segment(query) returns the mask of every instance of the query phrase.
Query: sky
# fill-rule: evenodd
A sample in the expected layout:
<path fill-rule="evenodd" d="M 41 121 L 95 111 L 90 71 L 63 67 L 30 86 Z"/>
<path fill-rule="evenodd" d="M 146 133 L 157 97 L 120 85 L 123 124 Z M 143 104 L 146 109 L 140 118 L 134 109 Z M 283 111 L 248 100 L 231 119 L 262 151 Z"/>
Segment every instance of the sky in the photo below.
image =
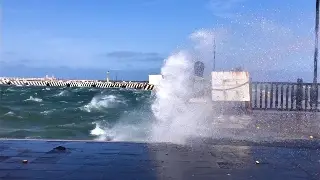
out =
<path fill-rule="evenodd" d="M 1 0 L 1 39 L 0 76 L 33 76 L 42 77 L 48 74 L 61 78 L 104 79 L 108 70 L 112 78 L 131 80 L 146 80 L 149 74 L 159 73 L 164 60 L 174 52 L 184 47 L 189 43 L 188 38 L 193 32 L 203 29 L 211 30 L 216 37 L 217 49 L 216 64 L 217 70 L 229 70 L 236 67 L 241 67 L 251 73 L 254 80 L 273 81 L 295 81 L 299 76 L 311 81 L 313 66 L 315 10 L 315 0 L 198 0 L 49 0 Z"/>

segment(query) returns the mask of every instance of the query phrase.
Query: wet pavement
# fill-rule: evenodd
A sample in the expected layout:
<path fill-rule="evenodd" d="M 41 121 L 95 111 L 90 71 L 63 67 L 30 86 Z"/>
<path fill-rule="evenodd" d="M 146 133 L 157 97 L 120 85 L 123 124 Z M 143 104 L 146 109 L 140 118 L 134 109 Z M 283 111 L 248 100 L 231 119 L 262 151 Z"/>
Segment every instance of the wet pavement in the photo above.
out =
<path fill-rule="evenodd" d="M 212 126 L 215 128 L 211 136 L 217 139 L 228 137 L 228 138 L 254 141 L 271 140 L 275 141 L 284 140 L 295 140 L 299 139 L 306 140 L 310 138 L 310 135 L 316 139 L 320 139 L 320 113 L 294 112 L 272 111 L 255 111 L 251 114 L 243 115 L 226 115 L 217 117 L 214 122 Z"/>
<path fill-rule="evenodd" d="M 187 145 L 134 143 L 120 142 L 102 142 L 35 140 L 0 140 L 0 179 L 69 179 L 80 180 L 84 179 L 91 180 L 99 179 L 112 180 L 120 179 L 123 180 L 131 179 L 142 180 L 174 179 L 189 180 L 213 179 L 222 180 L 247 180 L 251 179 L 264 180 L 296 180 L 305 179 L 316 180 L 320 179 L 320 141 L 313 139 L 307 140 L 270 142 L 266 143 L 238 141 L 228 141 L 220 140 L 219 142 L 199 141 L 191 142 Z"/>

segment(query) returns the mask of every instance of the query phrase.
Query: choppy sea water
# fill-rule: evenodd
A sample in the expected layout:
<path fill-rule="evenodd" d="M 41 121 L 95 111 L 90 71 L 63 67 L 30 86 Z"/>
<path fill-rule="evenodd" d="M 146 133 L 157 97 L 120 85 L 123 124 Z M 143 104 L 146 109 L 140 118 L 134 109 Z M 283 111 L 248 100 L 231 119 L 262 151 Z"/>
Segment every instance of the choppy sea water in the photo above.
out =
<path fill-rule="evenodd" d="M 290 113 L 282 112 L 274 113 L 260 112 L 249 115 L 223 115 L 212 112 L 207 104 L 193 105 L 187 104 L 171 97 L 164 96 L 159 92 L 161 102 L 157 98 L 157 94 L 147 91 L 128 89 L 71 88 L 63 87 L 16 87 L 0 86 L 0 138 L 43 139 L 95 140 L 102 141 L 136 141 L 185 143 L 189 138 L 202 139 L 224 139 L 254 141 L 266 141 L 294 139 L 308 139 L 311 135 L 317 140 L 320 136 L 319 117 L 300 113 Z"/>
<path fill-rule="evenodd" d="M 127 139 L 131 136 L 137 138 L 144 138 L 148 130 L 147 124 L 153 120 L 150 107 L 152 100 L 150 91 L 146 91 L 123 89 L 74 88 L 44 87 L 1 87 L 0 104 L 0 138 L 35 138 L 58 139 L 111 140 L 116 137 L 119 139 Z M 146 130 L 141 130 L 141 128 L 146 128 Z M 144 126 L 140 125 L 144 122 Z"/>

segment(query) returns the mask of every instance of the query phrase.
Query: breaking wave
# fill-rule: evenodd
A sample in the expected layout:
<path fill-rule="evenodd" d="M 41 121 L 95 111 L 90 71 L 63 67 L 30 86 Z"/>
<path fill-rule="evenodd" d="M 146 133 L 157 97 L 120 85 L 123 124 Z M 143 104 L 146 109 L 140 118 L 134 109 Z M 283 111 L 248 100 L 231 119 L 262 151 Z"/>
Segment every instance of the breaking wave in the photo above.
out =
<path fill-rule="evenodd" d="M 125 101 L 120 99 L 120 98 L 114 95 L 98 95 L 94 97 L 93 97 L 91 101 L 87 104 L 80 108 L 83 110 L 89 112 L 96 111 L 100 111 L 104 110 L 108 108 L 115 108 L 119 105 L 124 105 L 125 103 Z"/>
<path fill-rule="evenodd" d="M 214 35 L 211 31 L 199 31 L 191 35 L 191 40 L 195 43 L 194 47 L 189 50 L 183 50 L 174 54 L 166 59 L 165 63 L 161 70 L 164 79 L 162 79 L 156 93 L 156 98 L 154 104 L 152 105 L 152 109 L 156 118 L 156 121 L 152 127 L 152 132 L 151 137 L 152 141 L 161 142 L 185 143 L 188 138 L 202 136 L 208 136 L 214 127 L 210 126 L 210 120 L 212 120 L 213 115 L 210 94 L 206 92 L 210 89 L 210 79 L 205 77 L 210 77 L 212 62 L 212 51 Z M 194 63 L 198 61 L 204 62 L 205 69 L 203 78 L 194 77 Z M 191 103 L 190 100 L 194 97 L 198 97 L 205 100 L 204 103 Z"/>
<path fill-rule="evenodd" d="M 68 96 L 69 95 L 69 91 L 65 90 L 62 90 L 62 91 L 55 95 L 56 96 L 60 97 L 63 96 Z"/>
<path fill-rule="evenodd" d="M 11 111 L 8 112 L 3 115 L 6 116 L 11 116 L 15 115 L 15 113 Z"/>
<path fill-rule="evenodd" d="M 40 98 L 38 98 L 31 96 L 29 98 L 24 101 L 32 101 L 37 102 L 41 102 L 44 101 Z"/>

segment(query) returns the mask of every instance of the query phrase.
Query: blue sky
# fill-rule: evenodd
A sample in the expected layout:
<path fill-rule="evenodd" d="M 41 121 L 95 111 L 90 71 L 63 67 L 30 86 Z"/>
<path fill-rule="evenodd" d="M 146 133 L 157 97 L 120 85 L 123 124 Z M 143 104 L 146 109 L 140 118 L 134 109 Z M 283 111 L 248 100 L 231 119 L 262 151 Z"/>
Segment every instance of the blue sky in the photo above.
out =
<path fill-rule="evenodd" d="M 106 71 L 110 70 L 113 77 L 117 73 L 118 78 L 127 79 L 147 79 L 147 74 L 159 72 L 164 59 L 180 47 L 184 47 L 188 42 L 188 36 L 193 32 L 200 29 L 210 29 L 215 33 L 217 41 L 217 69 L 225 70 L 240 66 L 250 71 L 258 78 L 265 80 L 281 78 L 285 81 L 301 77 L 309 78 L 312 74 L 314 38 L 314 18 L 315 0 L 270 0 L 266 1 L 254 0 L 93 0 L 1 0 L 2 15 L 1 30 L 2 35 L 0 67 L 0 76 L 42 76 L 50 74 L 65 78 L 104 78 Z M 256 75 L 262 71 L 266 73 L 263 77 Z"/>

